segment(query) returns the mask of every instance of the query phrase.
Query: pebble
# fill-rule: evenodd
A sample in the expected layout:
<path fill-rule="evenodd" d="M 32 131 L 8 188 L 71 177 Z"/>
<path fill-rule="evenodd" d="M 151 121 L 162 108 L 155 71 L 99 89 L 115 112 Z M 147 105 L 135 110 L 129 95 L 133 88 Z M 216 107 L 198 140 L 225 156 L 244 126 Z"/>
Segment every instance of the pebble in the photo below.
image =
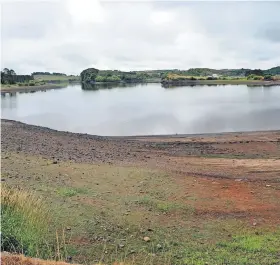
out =
<path fill-rule="evenodd" d="M 150 240 L 150 238 L 146 236 L 147 237 L 145 237 L 142 239 L 146 242 L 149 242 Z"/>

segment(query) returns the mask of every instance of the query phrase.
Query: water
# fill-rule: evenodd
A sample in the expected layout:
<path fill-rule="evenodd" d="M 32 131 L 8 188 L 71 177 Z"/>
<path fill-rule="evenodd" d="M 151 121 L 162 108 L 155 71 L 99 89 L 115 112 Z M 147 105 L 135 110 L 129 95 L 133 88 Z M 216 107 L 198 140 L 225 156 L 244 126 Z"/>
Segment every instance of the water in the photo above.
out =
<path fill-rule="evenodd" d="M 280 86 L 266 87 L 249 87 L 245 85 L 209 86 L 186 86 L 171 88 L 164 88 L 159 84 L 139 84 L 120 87 L 113 85 L 105 88 L 99 87 L 87 90 L 82 89 L 80 85 L 76 85 L 61 89 L 30 93 L 18 93 L 12 96 L 6 95 L 1 97 L 2 118 L 17 120 L 25 123 L 44 126 L 58 130 L 103 135 L 131 135 L 209 133 L 214 132 L 241 131 L 266 130 L 280 129 Z"/>

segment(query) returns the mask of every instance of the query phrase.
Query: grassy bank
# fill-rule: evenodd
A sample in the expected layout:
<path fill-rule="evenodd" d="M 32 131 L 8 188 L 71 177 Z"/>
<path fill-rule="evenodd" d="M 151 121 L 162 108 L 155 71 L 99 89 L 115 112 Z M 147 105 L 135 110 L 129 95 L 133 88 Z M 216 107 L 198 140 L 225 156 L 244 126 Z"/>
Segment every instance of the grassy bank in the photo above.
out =
<path fill-rule="evenodd" d="M 64 248 L 66 243 L 55 239 L 57 231 L 51 215 L 51 210 L 47 208 L 40 197 L 32 192 L 6 186 L 7 185 L 2 185 L 1 190 L 1 251 L 6 251 L 12 253 L 22 253 L 29 256 L 36 257 L 61 259 L 65 253 L 64 249 L 60 249 L 62 245 Z"/>
<path fill-rule="evenodd" d="M 280 233 L 279 228 L 272 226 L 264 226 L 253 223 L 257 216 L 239 218 L 235 211 L 235 203 L 234 198 L 222 201 L 213 200 L 213 204 L 218 203 L 220 214 L 202 214 L 199 209 L 200 205 L 205 204 L 210 200 L 202 196 L 201 191 L 197 186 L 201 180 L 187 175 L 183 186 L 180 180 L 164 172 L 136 167 L 128 167 L 103 164 L 89 164 L 69 162 L 55 162 L 42 158 L 10 153 L 5 153 L 2 165 L 2 175 L 11 186 L 20 185 L 23 189 L 35 192 L 44 198 L 44 202 L 51 207 L 52 220 L 58 223 L 64 223 L 66 229 L 67 245 L 67 253 L 78 263 L 90 264 L 101 262 L 105 264 L 111 264 L 116 261 L 122 261 L 128 264 L 193 264 L 197 265 L 212 264 L 238 264 L 242 265 L 275 264 L 279 261 Z M 32 220 L 41 220 L 42 224 L 46 224 L 45 218 L 32 218 Z"/>

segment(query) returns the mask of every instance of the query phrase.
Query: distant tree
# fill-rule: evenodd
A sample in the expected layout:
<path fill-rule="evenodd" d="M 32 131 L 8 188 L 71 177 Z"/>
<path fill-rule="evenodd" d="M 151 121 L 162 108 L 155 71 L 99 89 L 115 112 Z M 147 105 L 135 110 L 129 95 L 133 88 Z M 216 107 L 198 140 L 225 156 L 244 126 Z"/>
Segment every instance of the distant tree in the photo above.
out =
<path fill-rule="evenodd" d="M 4 68 L 3 71 L 4 74 L 8 75 L 10 70 L 8 68 Z"/>
<path fill-rule="evenodd" d="M 90 68 L 83 70 L 80 75 L 81 77 L 81 81 L 84 82 L 88 82 L 95 81 L 96 78 L 98 74 L 99 70 L 94 68 Z"/>
<path fill-rule="evenodd" d="M 255 75 L 258 76 L 263 76 L 264 74 L 264 72 L 260 69 L 257 69 L 253 70 L 248 70 L 245 72 L 245 76 Z"/>
<path fill-rule="evenodd" d="M 10 75 L 16 75 L 15 71 L 12 69 L 10 69 L 9 72 Z"/>

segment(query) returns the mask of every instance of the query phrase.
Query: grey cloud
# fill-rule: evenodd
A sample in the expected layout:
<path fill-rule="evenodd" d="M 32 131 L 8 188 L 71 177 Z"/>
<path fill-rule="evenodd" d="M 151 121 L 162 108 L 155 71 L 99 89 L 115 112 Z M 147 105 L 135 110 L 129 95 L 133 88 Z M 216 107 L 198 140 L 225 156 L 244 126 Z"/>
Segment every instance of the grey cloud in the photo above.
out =
<path fill-rule="evenodd" d="M 59 16 L 59 5 L 53 2 L 37 2 L 33 1 L 28 3 L 20 2 L 10 2 L 2 4 L 2 38 L 13 38 L 18 39 L 25 38 L 29 39 L 30 38 L 36 39 L 44 37 L 47 32 L 55 25 L 55 18 Z"/>
<path fill-rule="evenodd" d="M 273 42 L 280 42 L 280 24 L 276 24 L 278 25 L 268 25 L 259 30 L 256 34 L 256 36 L 267 40 Z"/>
<path fill-rule="evenodd" d="M 54 71 L 67 72 L 72 74 L 79 73 L 83 68 L 90 67 L 130 70 L 143 69 L 177 68 L 184 69 L 194 67 L 227 68 L 237 67 L 268 68 L 279 64 L 280 18 L 278 14 L 280 7 L 280 2 L 155 2 L 133 3 L 101 3 L 104 14 L 104 21 L 97 22 L 85 20 L 86 15 L 80 14 L 84 21 L 78 22 L 73 18 L 80 12 L 77 8 L 73 14 L 68 13 L 66 0 L 51 2 L 18 2 L 6 3 L 2 4 L 2 65 L 13 68 L 17 71 Z M 165 23 L 153 23 L 151 16 L 162 12 L 171 19 Z"/>

